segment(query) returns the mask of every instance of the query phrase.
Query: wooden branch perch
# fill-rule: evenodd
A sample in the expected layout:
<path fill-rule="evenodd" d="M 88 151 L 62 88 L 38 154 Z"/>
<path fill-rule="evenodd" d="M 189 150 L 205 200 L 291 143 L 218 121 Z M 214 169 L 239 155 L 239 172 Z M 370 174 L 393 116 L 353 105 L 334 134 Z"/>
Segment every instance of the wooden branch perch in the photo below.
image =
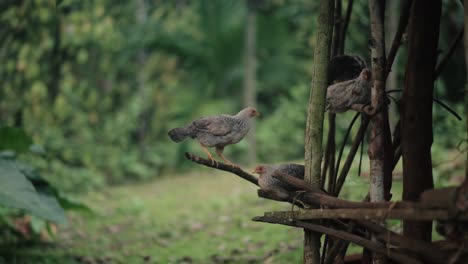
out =
<path fill-rule="evenodd" d="M 257 195 L 262 198 L 283 202 L 287 202 L 299 207 L 304 208 L 305 204 L 302 201 L 300 197 L 297 197 L 297 198 L 291 195 L 287 198 L 286 199 L 278 196 L 274 193 L 268 190 L 260 189 L 257 191 Z"/>
<path fill-rule="evenodd" d="M 303 228 L 309 230 L 325 234 L 341 239 L 349 241 L 361 246 L 369 249 L 378 253 L 386 255 L 390 258 L 402 263 L 422 263 L 422 262 L 409 256 L 403 254 L 395 251 L 395 250 L 386 248 L 382 243 L 372 241 L 368 239 L 347 232 L 326 227 L 321 225 L 308 223 L 300 221 L 291 221 L 287 219 L 279 219 L 274 217 L 266 216 L 259 217 L 255 217 L 252 219 L 253 221 L 266 222 L 275 224 L 279 224 Z"/>
<path fill-rule="evenodd" d="M 397 209 L 391 209 L 373 208 L 375 209 L 361 208 L 358 209 L 355 208 L 351 209 L 313 209 L 290 212 L 292 211 L 286 211 L 266 212 L 264 216 L 269 216 L 284 219 L 306 220 L 319 219 L 336 219 L 340 218 L 345 219 L 392 219 L 415 220 L 448 220 L 451 218 L 446 210 L 440 210 L 418 209 L 411 208 Z M 459 215 L 458 219 L 463 220 L 468 220 L 468 213 L 464 213 Z"/>
<path fill-rule="evenodd" d="M 279 171 L 275 171 L 272 175 L 272 177 L 276 178 L 300 190 L 302 190 L 313 193 L 320 193 L 325 194 L 327 193 L 323 190 L 315 186 L 310 185 L 310 184 L 303 180 L 294 177 L 289 175 L 289 174 Z"/>
<path fill-rule="evenodd" d="M 323 206 L 333 208 L 379 208 L 383 209 L 394 208 L 417 208 L 417 204 L 409 202 L 357 202 L 340 199 L 329 195 L 323 190 L 313 187 L 309 185 L 303 180 L 294 177 L 282 172 L 276 171 L 278 172 L 274 172 L 272 176 L 300 190 L 308 192 L 294 198 L 299 199 L 302 203 L 307 204 L 313 206 Z M 273 200 L 283 199 L 276 197 L 262 197 L 264 198 L 275 199 Z M 298 196 L 293 193 L 291 193 L 290 196 Z"/>
<path fill-rule="evenodd" d="M 228 172 L 235 174 L 244 179 L 258 186 L 258 179 L 254 176 L 246 172 L 240 168 L 229 165 L 226 164 L 218 161 L 213 165 L 211 161 L 209 160 L 193 154 L 191 153 L 186 152 L 185 157 L 189 160 L 196 163 L 212 168 Z"/>
<path fill-rule="evenodd" d="M 452 199 L 439 199 L 440 201 L 434 203 L 432 196 L 424 195 L 422 197 L 421 203 L 407 202 L 358 202 L 341 199 L 329 195 L 323 190 L 311 186 L 302 180 L 281 172 L 275 172 L 272 176 L 300 190 L 306 191 L 302 194 L 291 191 L 288 198 L 282 198 L 275 195 L 264 190 L 259 190 L 258 195 L 263 198 L 279 201 L 293 203 L 300 206 L 304 205 L 343 209 L 378 209 L 387 210 L 406 209 L 410 210 L 429 209 L 442 209 L 447 207 L 452 202 Z M 210 160 L 198 156 L 190 153 L 185 153 L 186 158 L 196 163 L 212 168 L 232 173 L 258 186 L 258 181 L 256 177 L 248 173 L 237 167 L 234 167 L 221 162 L 217 162 L 213 166 Z M 440 213 L 443 210 L 435 210 Z M 334 218 L 328 215 L 326 218 Z"/>

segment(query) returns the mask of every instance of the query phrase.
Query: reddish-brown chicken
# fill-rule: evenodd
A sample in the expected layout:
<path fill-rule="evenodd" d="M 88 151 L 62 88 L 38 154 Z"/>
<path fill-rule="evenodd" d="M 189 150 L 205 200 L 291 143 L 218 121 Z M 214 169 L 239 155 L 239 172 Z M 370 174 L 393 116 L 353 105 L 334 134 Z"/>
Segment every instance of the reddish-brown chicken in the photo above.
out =
<path fill-rule="evenodd" d="M 185 127 L 171 129 L 168 134 L 174 142 L 179 142 L 189 137 L 197 140 L 214 166 L 215 161 L 206 147 L 216 147 L 216 153 L 223 161 L 232 166 L 238 166 L 225 158 L 222 153 L 225 146 L 237 143 L 244 138 L 250 129 L 251 119 L 260 115 L 258 111 L 251 107 L 249 107 L 242 110 L 237 115 L 222 115 L 202 117 L 194 121 Z"/>

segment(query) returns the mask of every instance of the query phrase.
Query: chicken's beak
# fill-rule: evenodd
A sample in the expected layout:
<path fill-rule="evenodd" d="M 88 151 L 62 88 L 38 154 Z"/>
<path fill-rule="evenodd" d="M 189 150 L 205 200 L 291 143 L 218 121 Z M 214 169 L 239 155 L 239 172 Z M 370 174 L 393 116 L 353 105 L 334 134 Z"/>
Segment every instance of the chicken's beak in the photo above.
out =
<path fill-rule="evenodd" d="M 257 111 L 255 111 L 254 116 L 259 117 L 260 115 L 261 114 Z"/>
<path fill-rule="evenodd" d="M 258 173 L 259 175 L 259 168 L 256 167 L 251 173 Z"/>

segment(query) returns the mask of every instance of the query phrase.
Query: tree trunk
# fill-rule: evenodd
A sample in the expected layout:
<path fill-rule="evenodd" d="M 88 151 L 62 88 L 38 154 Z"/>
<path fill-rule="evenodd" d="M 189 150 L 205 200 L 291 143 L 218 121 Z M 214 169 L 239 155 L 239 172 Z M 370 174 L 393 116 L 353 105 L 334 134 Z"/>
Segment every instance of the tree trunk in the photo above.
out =
<path fill-rule="evenodd" d="M 317 40 L 314 52 L 314 64 L 312 72 L 311 90 L 310 95 L 307 113 L 307 119 L 305 139 L 305 180 L 315 186 L 320 186 L 320 180 L 322 156 L 322 145 L 323 127 L 325 104 L 325 98 L 327 86 L 328 74 L 328 67 L 332 35 L 334 11 L 334 0 L 322 0 L 320 3 L 317 31 Z M 320 235 L 311 231 L 304 231 L 304 263 L 320 263 Z"/>
<path fill-rule="evenodd" d="M 244 46 L 245 53 L 245 67 L 243 84 L 244 90 L 244 106 L 256 107 L 256 70 L 257 66 L 256 57 L 256 18 L 255 7 L 251 6 L 247 3 L 247 16 L 245 32 L 245 48 Z M 256 164 L 256 158 L 257 154 L 256 143 L 255 122 L 252 122 L 248 136 L 247 134 L 247 139 L 249 143 L 249 146 L 247 154 L 247 160 L 249 164 Z"/>
<path fill-rule="evenodd" d="M 408 48 L 408 56 L 404 91 L 402 97 L 402 112 L 401 123 L 403 170 L 403 200 L 410 201 L 416 201 L 424 190 L 433 188 L 431 149 L 433 139 L 432 120 L 432 102 L 434 73 L 437 57 L 437 49 L 441 11 L 441 0 L 414 0 L 410 16 L 408 28 L 409 37 Z M 404 221 L 403 235 L 413 238 L 431 241 L 432 221 Z"/>
<path fill-rule="evenodd" d="M 143 70 L 147 62 L 148 58 L 148 52 L 143 46 L 138 53 L 138 62 L 140 70 L 139 70 L 137 75 L 138 95 L 140 101 L 142 106 L 142 109 L 139 115 L 138 122 L 138 129 L 137 133 L 140 157 L 141 158 L 145 158 L 146 154 L 146 143 L 145 141 L 148 133 L 151 116 L 151 111 L 148 102 L 148 98 L 149 94 L 147 86 L 147 76 L 144 70 Z M 137 0 L 136 5 L 135 14 L 137 22 L 140 26 L 144 26 L 147 22 L 147 18 L 148 14 L 147 7 L 145 0 Z"/>
<path fill-rule="evenodd" d="M 369 144 L 370 174 L 371 183 L 370 186 L 370 197 L 371 201 L 381 201 L 385 200 L 384 189 L 384 137 L 385 119 L 384 117 L 386 106 L 384 106 L 385 94 L 385 72 L 386 64 L 383 20 L 384 12 L 384 3 L 380 0 L 370 0 L 369 4 L 371 24 L 371 36 L 372 68 L 372 74 L 373 82 L 371 103 L 373 108 L 379 111 L 371 118 L 370 125 L 370 140 Z"/>
<path fill-rule="evenodd" d="M 466 73 L 465 78 L 468 78 L 468 24 L 468 0 L 464 0 L 464 47 L 465 63 Z M 465 79 L 465 115 L 466 121 L 467 137 L 468 139 L 468 79 Z M 465 166 L 465 180 L 464 180 L 462 192 L 467 193 L 468 193 L 468 151 L 467 154 Z"/>
<path fill-rule="evenodd" d="M 386 11 L 386 35 L 386 47 L 391 47 L 393 39 L 397 31 L 399 20 L 399 16 L 395 15 L 400 13 L 401 8 L 399 8 L 401 5 L 401 1 L 397 0 L 393 0 L 391 1 L 387 1 Z M 388 74 L 386 84 L 387 89 L 400 89 L 398 75 L 398 56 L 396 56 L 393 62 L 392 71 Z M 395 127 L 398 120 L 398 107 L 395 103 L 389 104 L 389 121 L 390 127 Z M 398 97 L 395 94 L 394 97 Z"/>
<path fill-rule="evenodd" d="M 371 202 L 377 202 L 384 201 L 386 196 L 384 191 L 389 191 L 388 175 L 388 163 L 385 162 L 387 151 L 389 146 L 386 141 L 390 135 L 387 133 L 388 125 L 388 111 L 385 102 L 385 71 L 386 67 L 385 44 L 384 18 L 385 12 L 385 1 L 377 0 L 369 0 L 369 6 L 371 26 L 371 51 L 372 73 L 373 82 L 371 100 L 371 106 L 378 112 L 370 119 L 370 139 L 368 152 L 370 163 L 370 198 Z M 385 263 L 386 259 L 384 255 L 373 253 L 373 263 Z M 385 225 L 385 221 L 381 221 L 381 225 Z M 376 240 L 373 236 L 371 240 Z"/>
<path fill-rule="evenodd" d="M 50 76 L 48 84 L 48 94 L 49 104 L 53 105 L 57 96 L 59 92 L 59 84 L 61 76 L 62 53 L 61 50 L 61 21 L 60 12 L 56 12 L 55 16 L 55 25 L 53 34 L 54 42 L 53 47 L 51 53 L 51 67 Z"/>

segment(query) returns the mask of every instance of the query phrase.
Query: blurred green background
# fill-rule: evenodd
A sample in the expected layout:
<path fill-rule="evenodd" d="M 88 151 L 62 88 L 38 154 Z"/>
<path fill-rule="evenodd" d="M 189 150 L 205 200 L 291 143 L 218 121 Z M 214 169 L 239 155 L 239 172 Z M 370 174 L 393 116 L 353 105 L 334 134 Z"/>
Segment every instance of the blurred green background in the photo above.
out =
<path fill-rule="evenodd" d="M 31 240 L 31 235 L 11 241 L 11 233 L 4 240 L 5 263 L 61 263 L 65 261 L 89 263 L 125 262 L 135 256 L 135 263 L 158 263 L 191 261 L 216 262 L 213 251 L 234 255 L 234 261 L 247 262 L 252 255 L 268 254 L 274 248 L 275 263 L 285 263 L 280 259 L 301 260 L 301 233 L 285 228 L 250 223 L 250 218 L 269 210 L 284 208 L 273 202 L 256 199 L 255 189 L 246 182 L 198 166 L 186 160 L 182 154 L 187 151 L 205 156 L 195 141 L 186 141 L 177 145 L 166 136 L 169 129 L 185 125 L 197 117 L 222 113 L 235 114 L 246 105 L 247 93 L 254 94 L 256 107 L 263 114 L 256 122 L 256 130 L 253 136 L 257 146 L 254 154 L 247 139 L 226 148 L 224 153 L 232 160 L 249 167 L 254 164 L 252 157 L 261 163 L 302 162 L 304 150 L 304 131 L 319 1 L 293 0 L 160 0 L 102 1 L 79 0 L 2 0 L 0 4 L 0 126 L 22 128 L 46 154 L 40 156 L 29 153 L 18 154 L 18 159 L 36 168 L 51 185 L 65 195 L 81 200 L 93 210 L 93 214 L 69 213 L 72 228 L 53 232 L 45 241 L 54 242 L 50 253 L 34 243 L 18 246 L 17 241 Z M 465 122 L 461 122 L 435 104 L 433 158 L 435 179 L 438 186 L 458 183 L 463 171 L 462 153 L 465 148 Z M 463 48 L 460 44 L 436 84 L 435 96 L 462 114 L 465 83 Z M 369 22 L 367 1 L 355 0 L 344 52 L 361 55 L 369 63 Z M 444 1 L 439 48 L 442 57 L 460 30 L 463 20 L 463 11 L 459 1 Z M 246 63 L 251 55 L 246 48 L 246 32 L 249 27 L 256 31 L 254 85 L 246 89 Z M 402 89 L 407 51 L 402 45 L 387 88 Z M 387 1 L 386 36 L 389 48 L 398 21 L 400 1 Z M 144 233 L 154 234 L 154 248 L 137 247 L 129 252 L 109 245 L 103 255 L 100 245 L 124 239 L 123 247 L 145 238 Z M 337 139 L 339 145 L 354 113 L 348 113 L 337 116 Z M 346 184 L 359 186 L 359 193 L 343 191 L 352 199 L 361 199 L 366 191 L 366 181 L 357 177 Z M 221 233 L 239 232 L 234 238 L 213 235 L 217 225 L 224 222 L 230 229 Z M 186 249 L 204 239 L 215 244 L 202 246 L 193 252 Z M 392 101 L 391 122 L 398 120 L 398 106 Z M 16 228 L 8 211 L 2 215 L 10 228 Z M 182 235 L 200 230 L 202 238 Z M 126 222 L 133 233 L 127 235 L 121 228 Z M 173 223 L 185 229 L 168 231 Z M 212 231 L 203 231 L 206 226 L 214 226 Z M 247 20 L 248 14 L 254 15 L 255 20 Z M 225 243 L 223 250 L 216 248 Z"/>

